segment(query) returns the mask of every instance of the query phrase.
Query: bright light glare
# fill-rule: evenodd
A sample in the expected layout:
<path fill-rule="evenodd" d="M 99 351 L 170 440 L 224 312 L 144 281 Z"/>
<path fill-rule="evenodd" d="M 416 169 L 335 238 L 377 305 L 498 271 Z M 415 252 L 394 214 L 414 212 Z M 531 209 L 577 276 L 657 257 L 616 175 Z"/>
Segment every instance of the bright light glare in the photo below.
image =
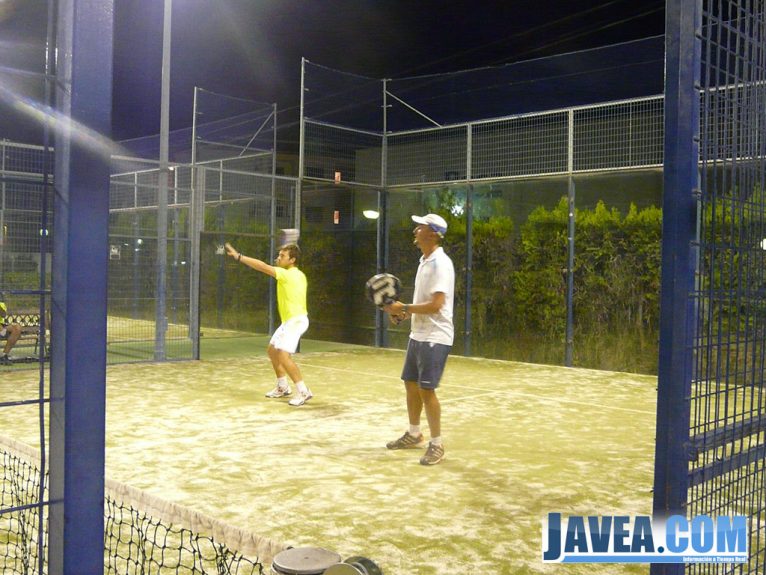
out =
<path fill-rule="evenodd" d="M 375 210 L 365 210 L 364 209 L 363 214 L 366 218 L 374 220 L 379 218 L 379 212 Z"/>
<path fill-rule="evenodd" d="M 112 154 L 127 155 L 127 151 L 123 150 L 120 146 L 101 134 L 70 118 L 65 116 L 51 107 L 21 95 L 8 86 L 0 84 L 0 100 L 4 101 L 34 121 L 42 125 L 46 124 L 58 133 L 68 136 L 93 152 L 109 158 Z"/>
<path fill-rule="evenodd" d="M 761 248 L 764 250 L 766 250 L 766 238 L 764 238 L 761 242 Z"/>

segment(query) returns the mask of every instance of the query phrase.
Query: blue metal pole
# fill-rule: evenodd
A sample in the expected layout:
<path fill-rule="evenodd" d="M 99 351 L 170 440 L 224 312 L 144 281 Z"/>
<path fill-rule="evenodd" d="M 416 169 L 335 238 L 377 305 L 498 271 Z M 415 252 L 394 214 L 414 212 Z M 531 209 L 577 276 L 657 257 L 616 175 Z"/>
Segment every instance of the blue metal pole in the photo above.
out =
<path fill-rule="evenodd" d="M 58 111 L 65 120 L 59 123 L 55 142 L 56 158 L 54 209 L 56 213 L 53 267 L 53 314 L 51 380 L 50 451 L 49 573 L 53 575 L 102 575 L 104 566 L 104 456 L 109 180 L 110 147 L 84 135 L 86 129 L 108 137 L 111 133 L 112 56 L 114 0 L 62 0 L 59 4 L 57 43 L 57 93 Z"/>
<path fill-rule="evenodd" d="M 382 125 L 381 158 L 381 173 L 380 180 L 381 188 L 378 193 L 378 216 L 376 232 L 377 248 L 377 268 L 376 273 L 386 272 L 388 265 L 388 229 L 389 224 L 388 211 L 387 168 L 387 115 L 388 111 L 387 96 L 387 79 L 382 79 Z M 388 319 L 382 311 L 376 310 L 376 347 L 389 347 Z"/>
<path fill-rule="evenodd" d="M 154 354 L 155 360 L 161 361 L 166 359 L 167 305 L 167 251 L 168 229 L 168 181 L 170 173 L 169 168 L 169 117 L 171 29 L 172 0 L 164 0 L 163 35 L 162 67 L 161 72 L 161 102 L 159 171 L 157 210 L 157 266 L 155 328 L 155 349 Z"/>
<path fill-rule="evenodd" d="M 379 216 L 378 215 L 376 230 L 376 258 L 377 260 L 376 273 L 381 273 L 387 270 L 387 237 L 386 228 L 388 219 L 387 216 L 387 192 L 384 188 L 378 191 L 378 201 L 377 208 Z M 375 343 L 376 347 L 388 347 L 389 340 L 387 327 L 388 319 L 385 313 L 376 309 L 376 338 Z"/>
<path fill-rule="evenodd" d="M 473 213 L 474 191 L 473 184 L 469 184 L 467 188 L 466 207 L 466 251 L 465 290 L 466 294 L 465 299 L 464 338 L 464 356 L 471 356 L 472 330 L 472 317 L 471 313 L 473 274 L 472 268 L 473 260 Z"/>
<path fill-rule="evenodd" d="M 663 224 L 662 240 L 660 337 L 653 511 L 657 517 L 679 513 L 684 515 L 687 498 L 689 461 L 686 447 L 689 437 L 690 407 L 688 398 L 691 389 L 693 328 L 692 291 L 694 287 L 694 242 L 696 235 L 697 197 L 699 182 L 699 89 L 701 44 L 696 34 L 701 25 L 701 0 L 668 0 L 666 8 L 666 59 Z M 684 573 L 684 566 L 653 564 L 651 570 L 652 575 Z"/>
<path fill-rule="evenodd" d="M 573 367 L 574 324 L 574 303 L 573 299 L 574 289 L 574 273 L 575 247 L 575 184 L 571 173 L 568 180 L 568 253 L 566 283 L 566 328 L 565 351 L 565 366 L 569 367 Z"/>

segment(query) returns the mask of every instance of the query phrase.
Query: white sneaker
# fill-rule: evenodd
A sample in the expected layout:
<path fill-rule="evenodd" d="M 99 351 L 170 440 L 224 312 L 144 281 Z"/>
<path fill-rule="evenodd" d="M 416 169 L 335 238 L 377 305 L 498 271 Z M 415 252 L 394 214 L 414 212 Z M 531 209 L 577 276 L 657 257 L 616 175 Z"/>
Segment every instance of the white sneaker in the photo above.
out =
<path fill-rule="evenodd" d="M 313 395 L 309 389 L 305 394 L 299 391 L 295 397 L 288 402 L 290 406 L 300 406 L 304 404 L 311 399 Z"/>
<path fill-rule="evenodd" d="M 279 398 L 289 396 L 292 392 L 288 384 L 285 388 L 277 386 L 269 392 L 265 394 L 266 397 L 271 398 Z"/>

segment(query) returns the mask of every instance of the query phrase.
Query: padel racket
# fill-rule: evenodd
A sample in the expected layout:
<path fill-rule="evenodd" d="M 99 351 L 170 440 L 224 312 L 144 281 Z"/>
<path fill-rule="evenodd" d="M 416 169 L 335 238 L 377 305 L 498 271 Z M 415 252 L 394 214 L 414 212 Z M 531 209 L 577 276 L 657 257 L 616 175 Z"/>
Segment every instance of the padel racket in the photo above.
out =
<path fill-rule="evenodd" d="M 366 294 L 368 299 L 381 309 L 386 305 L 398 300 L 401 294 L 402 288 L 400 280 L 394 275 L 387 273 L 382 273 L 371 277 L 366 283 Z"/>

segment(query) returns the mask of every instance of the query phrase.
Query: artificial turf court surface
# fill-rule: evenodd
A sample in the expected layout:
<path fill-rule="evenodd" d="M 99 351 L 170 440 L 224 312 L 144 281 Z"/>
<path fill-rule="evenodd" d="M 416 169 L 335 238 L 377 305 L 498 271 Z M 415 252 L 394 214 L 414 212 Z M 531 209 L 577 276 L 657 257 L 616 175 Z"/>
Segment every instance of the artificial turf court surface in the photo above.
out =
<path fill-rule="evenodd" d="M 420 450 L 388 451 L 384 444 L 406 430 L 404 391 L 399 378 L 403 352 L 306 341 L 296 358 L 315 397 L 301 409 L 287 406 L 287 399 L 266 399 L 263 394 L 273 385 L 273 374 L 265 353 L 266 337 L 203 340 L 202 361 L 115 365 L 107 370 L 107 476 L 286 545 L 324 547 L 345 556 L 364 555 L 376 561 L 387 575 L 558 573 L 647 573 L 648 566 L 606 565 L 544 565 L 541 561 L 542 519 L 553 510 L 568 515 L 651 514 L 656 377 L 458 357 L 450 357 L 440 391 L 446 458 L 439 466 L 419 466 Z M 37 446 L 36 406 L 3 408 L 0 434 Z M 6 401 L 36 397 L 37 371 L 16 370 L 0 374 L 0 394 Z"/>

